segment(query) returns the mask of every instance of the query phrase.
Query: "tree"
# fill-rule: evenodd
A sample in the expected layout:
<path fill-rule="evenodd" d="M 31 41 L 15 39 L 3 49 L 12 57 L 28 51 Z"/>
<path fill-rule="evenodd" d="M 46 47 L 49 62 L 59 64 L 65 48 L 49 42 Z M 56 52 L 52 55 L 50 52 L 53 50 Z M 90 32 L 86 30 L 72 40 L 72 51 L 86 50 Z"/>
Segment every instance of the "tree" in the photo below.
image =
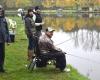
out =
<path fill-rule="evenodd" d="M 32 2 L 32 6 L 42 6 L 42 0 L 31 0 Z"/>
<path fill-rule="evenodd" d="M 25 7 L 33 5 L 31 3 L 33 2 L 30 0 L 15 0 L 16 2 L 15 6 L 18 8 L 19 7 Z"/>

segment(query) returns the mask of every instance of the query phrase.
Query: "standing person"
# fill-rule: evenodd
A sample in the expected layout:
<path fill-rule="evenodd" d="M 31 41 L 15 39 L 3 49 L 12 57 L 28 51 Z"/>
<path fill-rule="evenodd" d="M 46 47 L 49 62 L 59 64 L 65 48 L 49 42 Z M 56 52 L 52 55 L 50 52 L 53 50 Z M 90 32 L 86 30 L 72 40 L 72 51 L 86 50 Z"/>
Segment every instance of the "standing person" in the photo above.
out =
<path fill-rule="evenodd" d="M 23 8 L 21 11 L 21 16 L 23 21 L 24 19 L 25 13 Z"/>
<path fill-rule="evenodd" d="M 5 51 L 5 42 L 7 42 L 7 44 L 10 40 L 9 32 L 8 27 L 8 26 L 5 16 L 5 12 L 2 6 L 0 4 L 0 72 L 5 72 L 4 67 Z"/>
<path fill-rule="evenodd" d="M 28 9 L 28 11 L 25 17 L 25 30 L 28 40 L 28 60 L 31 61 L 32 59 L 33 54 L 34 52 L 35 44 L 34 33 L 36 32 L 35 27 L 35 23 L 33 19 L 33 9 L 29 8 L 31 9 Z"/>
<path fill-rule="evenodd" d="M 51 39 L 53 35 L 53 32 L 56 31 L 50 28 L 49 28 L 47 29 L 46 30 L 45 34 L 41 35 L 39 39 L 39 43 L 38 46 L 39 44 L 39 49 L 42 55 L 43 54 L 47 56 L 48 57 L 57 59 L 56 60 L 56 68 L 58 68 L 62 71 L 65 69 L 66 65 L 66 63 L 65 52 L 62 52 L 62 50 L 54 46 L 53 41 Z"/>
<path fill-rule="evenodd" d="M 34 10 L 33 9 L 35 16 L 33 16 L 33 18 L 35 22 L 36 34 L 38 37 L 41 35 L 42 26 L 44 23 L 42 20 L 41 11 L 39 7 L 40 6 L 36 6 Z"/>

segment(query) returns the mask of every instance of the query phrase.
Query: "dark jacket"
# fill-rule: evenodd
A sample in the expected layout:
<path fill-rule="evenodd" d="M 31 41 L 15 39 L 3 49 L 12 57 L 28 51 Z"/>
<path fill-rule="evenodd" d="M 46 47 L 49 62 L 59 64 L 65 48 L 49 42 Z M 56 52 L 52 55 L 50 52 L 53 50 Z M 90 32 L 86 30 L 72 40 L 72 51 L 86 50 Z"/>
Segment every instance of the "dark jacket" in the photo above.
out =
<path fill-rule="evenodd" d="M 41 14 L 35 13 L 36 17 L 35 23 L 42 23 L 42 18 Z M 38 25 L 40 26 L 36 26 L 36 30 L 39 31 L 43 30 L 42 29 L 42 25 Z"/>
<path fill-rule="evenodd" d="M 27 36 L 28 37 L 32 37 L 34 34 L 36 30 L 35 29 L 35 24 L 34 20 L 30 17 L 25 17 L 25 32 Z"/>
<path fill-rule="evenodd" d="M 9 42 L 10 42 L 10 38 L 9 34 L 8 25 L 6 20 L 5 17 L 0 17 L 0 43 Z"/>

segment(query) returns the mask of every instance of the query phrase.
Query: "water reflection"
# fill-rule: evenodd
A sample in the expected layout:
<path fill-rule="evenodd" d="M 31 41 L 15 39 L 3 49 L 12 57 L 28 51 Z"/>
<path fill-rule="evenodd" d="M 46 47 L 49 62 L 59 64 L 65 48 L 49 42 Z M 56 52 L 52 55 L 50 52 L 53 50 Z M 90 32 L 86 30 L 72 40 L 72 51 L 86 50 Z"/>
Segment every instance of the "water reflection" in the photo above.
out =
<path fill-rule="evenodd" d="M 100 50 L 100 14 L 95 14 L 83 13 L 81 14 L 71 14 L 71 15 L 69 14 L 61 16 L 60 17 L 55 15 L 50 16 L 49 14 L 49 16 L 45 16 L 44 18 L 45 24 L 44 26 L 46 27 L 51 26 L 55 29 L 56 29 L 56 31 L 53 38 L 55 43 L 60 45 L 56 45 L 61 48 L 68 53 L 72 55 L 66 55 L 67 59 L 67 62 L 72 65 L 76 68 L 77 68 L 79 72 L 80 72 L 91 79 L 92 80 L 100 80 L 100 77 L 98 75 L 100 74 L 99 70 L 100 72 L 100 54 L 99 56 Z M 62 43 L 60 44 L 58 43 Z M 73 55 L 75 56 L 72 56 Z"/>
<path fill-rule="evenodd" d="M 96 25 L 97 28 L 99 28 L 100 24 L 100 19 L 99 18 L 95 18 L 94 20 L 94 17 L 90 18 L 85 15 L 87 17 L 81 16 L 82 17 L 77 16 L 73 17 L 74 16 L 65 16 L 61 17 L 53 16 L 46 16 L 44 20 L 46 22 L 45 26 L 50 25 L 48 26 L 52 26 L 58 30 L 58 28 L 63 26 L 64 29 L 67 33 L 69 31 L 70 32 L 74 30 L 78 27 L 79 28 L 87 28 L 94 29 Z M 79 26 L 74 26 L 77 24 Z"/>
<path fill-rule="evenodd" d="M 46 21 L 45 25 L 46 27 L 51 26 L 57 30 L 57 31 L 62 30 L 65 32 L 69 32 L 72 33 L 72 34 L 75 38 L 75 46 L 77 46 L 81 43 L 83 44 L 80 44 L 84 46 L 83 47 L 85 50 L 89 48 L 92 50 L 93 48 L 98 49 L 100 49 L 100 44 L 99 40 L 100 38 L 99 34 L 100 28 L 100 20 L 99 18 L 95 18 L 95 15 L 94 14 L 79 14 L 79 17 L 78 15 L 74 17 L 70 16 L 63 17 L 51 16 L 45 16 L 44 21 L 45 23 Z M 80 37 L 77 35 L 81 35 Z M 92 17 L 90 16 L 92 15 Z"/>
<path fill-rule="evenodd" d="M 99 32 L 96 32 L 94 29 L 93 31 L 84 29 L 79 29 L 78 31 L 74 32 L 73 33 L 74 38 L 75 36 L 74 40 L 76 48 L 77 46 L 81 46 L 82 48 L 86 50 L 89 49 L 89 50 L 96 49 L 100 50 L 100 39 Z"/>

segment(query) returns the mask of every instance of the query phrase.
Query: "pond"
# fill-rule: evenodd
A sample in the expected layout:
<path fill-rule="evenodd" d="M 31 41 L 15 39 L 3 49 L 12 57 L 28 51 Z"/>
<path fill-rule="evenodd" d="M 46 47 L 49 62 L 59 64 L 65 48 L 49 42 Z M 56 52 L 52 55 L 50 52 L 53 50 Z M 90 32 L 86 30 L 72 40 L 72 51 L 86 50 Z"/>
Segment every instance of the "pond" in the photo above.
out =
<path fill-rule="evenodd" d="M 56 30 L 53 37 L 54 42 L 56 46 L 61 48 L 63 51 L 67 52 L 66 56 L 67 62 L 67 64 L 70 64 L 79 71 L 79 72 L 92 80 L 100 80 L 100 75 L 99 77 L 100 71 L 100 14 L 98 13 L 92 14 L 94 13 L 81 13 L 67 14 L 67 13 L 65 14 L 56 15 L 52 15 L 46 14 L 48 15 L 44 15 L 43 19 L 45 23 L 44 27 L 51 27 L 55 29 Z"/>

